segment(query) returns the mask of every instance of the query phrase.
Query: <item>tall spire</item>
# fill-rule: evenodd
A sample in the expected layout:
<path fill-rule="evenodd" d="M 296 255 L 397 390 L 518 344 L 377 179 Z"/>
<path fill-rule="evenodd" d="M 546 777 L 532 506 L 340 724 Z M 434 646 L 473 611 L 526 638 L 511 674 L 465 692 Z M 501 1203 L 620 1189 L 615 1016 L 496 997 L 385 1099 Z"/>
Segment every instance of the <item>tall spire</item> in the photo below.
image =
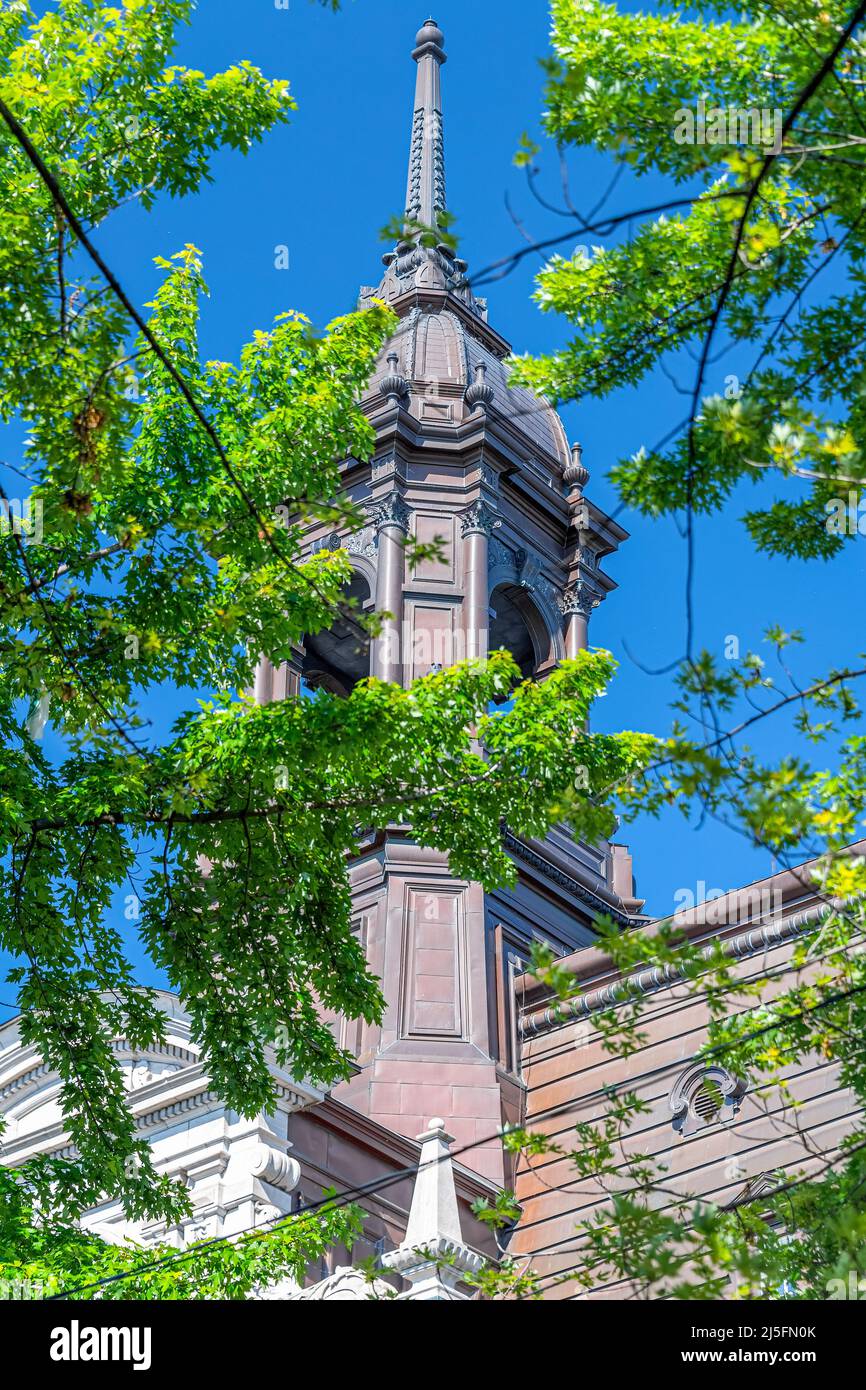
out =
<path fill-rule="evenodd" d="M 416 35 L 416 46 L 412 55 L 417 64 L 416 88 L 409 161 L 406 203 L 407 235 L 420 223 L 426 228 L 437 227 L 446 209 L 443 124 L 440 69 L 447 58 L 443 48 L 444 36 L 433 19 L 428 19 Z"/>
<path fill-rule="evenodd" d="M 442 290 L 459 298 L 466 308 L 482 318 L 486 317 L 486 301 L 476 300 L 466 278 L 467 262 L 456 255 L 447 231 L 443 120 L 441 90 L 441 66 L 446 60 L 443 34 L 434 20 L 429 18 L 418 32 L 412 56 L 417 64 L 415 100 L 413 112 L 406 199 L 402 229 L 398 234 L 395 247 L 381 256 L 387 270 L 378 287 L 363 286 L 359 302 L 364 306 L 376 297 L 396 306 L 412 291 Z"/>

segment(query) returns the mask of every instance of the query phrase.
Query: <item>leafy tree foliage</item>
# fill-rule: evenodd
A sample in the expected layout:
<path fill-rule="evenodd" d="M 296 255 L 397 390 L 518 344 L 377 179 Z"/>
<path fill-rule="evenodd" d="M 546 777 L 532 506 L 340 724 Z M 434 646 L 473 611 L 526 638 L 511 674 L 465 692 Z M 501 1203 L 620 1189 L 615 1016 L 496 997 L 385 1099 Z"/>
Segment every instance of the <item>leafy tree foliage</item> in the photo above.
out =
<path fill-rule="evenodd" d="M 862 368 L 864 248 L 863 147 L 865 136 L 863 6 L 808 0 L 761 4 L 738 16 L 717 3 L 638 14 L 598 0 L 554 0 L 545 125 L 564 157 L 572 145 L 591 145 L 634 174 L 667 176 L 671 188 L 650 208 L 582 216 L 564 185 L 564 213 L 580 236 L 593 231 L 614 244 L 553 255 L 537 278 L 538 304 L 568 320 L 573 335 L 562 351 L 514 362 L 515 378 L 564 402 L 636 384 L 661 362 L 693 366 L 690 414 L 669 445 L 642 449 L 611 472 L 623 502 L 651 517 L 676 516 L 690 533 L 696 513 L 718 514 L 741 482 L 773 476 L 777 499 L 744 517 L 755 546 L 771 557 L 829 560 L 857 533 L 866 440 Z M 746 1190 L 728 1211 L 694 1199 L 629 1137 L 647 1107 L 637 1088 L 613 1089 L 597 1120 L 577 1123 L 574 1143 L 516 1131 L 508 1141 L 531 1162 L 549 1155 L 570 1159 L 582 1184 L 607 1199 L 576 1231 L 572 1279 L 586 1287 L 621 1280 L 640 1297 L 822 1298 L 864 1267 L 864 1131 L 866 990 L 862 951 L 866 871 L 848 847 L 863 834 L 866 790 L 858 683 L 866 673 L 862 653 L 819 676 L 802 674 L 794 652 L 804 637 L 768 622 L 766 650 L 731 660 L 692 650 L 692 623 L 678 670 L 674 728 L 650 762 L 616 787 L 625 819 L 678 807 L 688 819 L 724 822 L 787 865 L 814 854 L 816 866 L 800 875 L 826 907 L 823 918 L 795 949 L 783 972 L 742 978 L 722 950 L 689 945 L 675 919 L 635 933 L 601 928 L 613 962 L 623 969 L 673 966 L 710 1009 L 705 1058 L 718 1057 L 772 1108 L 774 1126 L 792 1140 L 795 1164 L 758 1193 Z M 855 1112 L 848 1136 L 828 1149 L 802 1131 L 792 1073 L 816 1060 L 835 1067 L 827 1084 L 852 1094 Z M 592 1018 L 611 1058 L 627 1059 L 642 1047 L 643 1003 L 625 992 L 617 1005 Z M 753 355 L 749 373 L 725 396 L 705 395 L 708 361 L 723 343 Z M 754 745 L 766 721 L 792 717 L 790 753 L 771 758 Z M 564 1002 L 574 994 L 574 980 L 546 951 L 537 952 L 534 970 Z M 526 137 L 517 158 L 533 177 L 537 147 Z M 778 117 L 763 138 L 749 120 L 763 111 Z M 626 222 L 635 228 L 626 241 L 616 234 Z"/>
<path fill-rule="evenodd" d="M 260 653 L 281 664 L 304 635 L 327 629 L 345 609 L 350 560 L 343 550 L 302 558 L 305 526 L 315 520 L 357 528 L 365 514 L 338 496 L 341 459 L 370 456 L 374 434 L 356 402 L 395 320 L 383 305 L 346 316 L 318 334 L 301 314 L 285 314 L 240 349 L 236 362 L 203 362 L 198 346 L 198 307 L 205 292 L 200 255 L 191 245 L 156 262 L 164 276 L 141 334 L 81 242 L 124 201 L 195 192 L 219 149 L 247 150 L 294 109 L 288 87 L 243 62 L 213 77 L 170 64 L 177 25 L 189 17 L 190 0 L 129 0 L 119 9 L 88 0 L 64 0 L 37 21 L 26 3 L 7 4 L 0 15 L 0 99 L 11 117 L 0 124 L 0 414 L 26 428 L 23 478 L 42 533 L 7 524 L 0 536 L 0 945 L 14 957 L 22 1034 L 58 1072 L 75 1161 L 33 1160 L 0 1215 L 0 1258 L 64 1281 L 130 1268 L 129 1251 L 102 1252 L 71 1223 L 106 1193 L 121 1200 L 129 1217 L 175 1220 L 187 1209 L 185 1192 L 154 1171 L 147 1143 L 136 1135 L 111 1041 L 120 1034 L 141 1050 L 163 1038 L 163 1018 L 153 992 L 137 984 L 111 902 L 132 884 L 141 902 L 141 940 L 187 1006 L 213 1086 L 241 1113 L 255 1113 L 272 1100 L 268 1058 L 325 1083 L 346 1075 L 348 1065 L 319 1009 L 375 1020 L 382 997 L 350 928 L 346 862 L 370 827 L 406 823 L 421 843 L 449 851 L 456 870 L 492 886 L 514 873 L 500 841 L 502 820 L 520 833 L 543 834 L 582 767 L 582 806 L 597 821 L 589 794 L 619 780 L 650 747 L 640 736 L 588 736 L 587 711 L 614 671 L 604 652 L 566 663 L 541 687 L 518 685 L 508 711 L 496 712 L 520 676 L 507 653 L 427 677 L 406 690 L 366 680 L 343 701 L 327 693 L 259 708 L 247 693 Z M 343 1212 L 290 1223 L 264 1256 L 251 1244 L 172 1268 L 156 1287 L 186 1296 L 246 1288 L 267 1269 L 291 1269 L 352 1229 Z M 150 732 L 141 714 L 167 685 L 190 692 L 188 708 L 164 741 Z M 77 232 L 15 131 L 30 138 L 80 225 Z"/>
<path fill-rule="evenodd" d="M 730 394 L 704 396 L 706 356 L 701 364 L 691 427 L 668 447 L 646 450 L 618 464 L 613 474 L 628 504 L 655 516 L 688 509 L 712 513 L 742 480 L 777 475 L 781 491 L 775 505 L 747 513 L 745 521 L 756 543 L 769 554 L 830 557 L 844 545 L 848 533 L 828 528 L 828 501 L 863 483 L 863 374 L 859 351 L 864 325 L 863 266 L 866 237 L 862 193 L 864 55 L 855 6 L 812 0 L 763 5 L 734 19 L 728 6 L 711 3 L 692 7 L 688 16 L 663 2 L 656 13 L 627 13 L 600 0 L 552 0 L 554 57 L 550 59 L 546 130 L 560 145 L 591 144 L 637 175 L 657 172 L 671 179 L 669 208 L 641 219 L 630 241 L 553 257 L 538 278 L 540 307 L 566 316 L 576 333 L 563 351 L 517 363 L 517 377 L 563 401 L 635 383 L 672 351 L 724 336 L 750 355 L 752 365 Z M 806 293 L 831 262 L 842 286 L 823 297 Z"/>

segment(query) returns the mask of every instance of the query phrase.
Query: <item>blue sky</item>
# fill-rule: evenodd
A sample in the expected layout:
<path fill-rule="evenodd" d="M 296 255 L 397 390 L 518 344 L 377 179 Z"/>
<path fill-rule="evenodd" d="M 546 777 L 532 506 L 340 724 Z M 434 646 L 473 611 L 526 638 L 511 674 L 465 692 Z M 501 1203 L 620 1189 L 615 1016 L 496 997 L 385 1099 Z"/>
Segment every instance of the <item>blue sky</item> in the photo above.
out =
<path fill-rule="evenodd" d="M 291 0 L 287 10 L 268 0 L 205 0 L 181 39 L 176 60 L 211 73 L 247 58 L 269 75 L 289 78 L 299 107 L 288 126 L 272 133 L 246 158 L 229 153 L 214 159 L 212 184 L 195 197 L 160 204 L 151 214 L 129 206 L 98 231 L 97 242 L 139 306 L 150 298 L 159 280 L 151 260 L 193 242 L 203 251 L 211 298 L 203 313 L 203 348 L 208 357 L 236 357 L 241 343 L 285 309 L 300 309 L 319 324 L 354 307 L 359 285 L 378 281 L 381 265 L 380 228 L 402 209 L 415 69 L 410 57 L 415 31 L 427 16 L 420 4 L 403 0 L 349 0 L 336 16 L 310 0 Z M 438 0 L 433 13 L 444 31 L 449 58 L 444 74 L 448 202 L 471 270 L 519 247 L 521 237 L 506 206 L 506 196 L 533 238 L 549 236 L 566 225 L 536 204 L 512 158 L 523 130 L 538 134 L 544 84 L 538 61 L 548 50 L 548 15 L 545 0 Z M 752 489 L 737 495 L 729 513 L 698 523 L 696 583 L 697 643 L 721 654 L 728 634 L 738 635 L 743 650 L 758 645 L 769 622 L 802 629 L 808 640 L 798 667 L 808 677 L 843 659 L 858 647 L 857 616 L 837 596 L 863 591 L 863 545 L 858 544 L 830 566 L 772 561 L 755 554 L 738 518 L 758 496 Z M 645 667 L 665 666 L 683 650 L 685 546 L 672 522 L 651 523 L 627 512 L 619 517 L 633 537 L 606 566 L 620 587 L 592 619 L 591 641 L 614 650 L 621 671 L 595 722 L 597 728 L 639 728 L 661 733 L 669 727 L 670 676 L 648 676 L 625 653 L 623 642 Z M 639 888 L 652 912 L 665 912 L 681 888 L 728 888 L 763 875 L 772 865 L 738 836 L 710 822 L 697 830 L 672 817 L 628 828 Z M 618 503 L 604 473 L 617 458 L 657 441 L 684 414 L 687 403 L 660 374 L 635 390 L 563 410 L 568 433 L 583 442 L 592 500 L 611 511 Z M 533 259 L 529 256 L 512 276 L 487 288 L 491 321 L 519 351 L 545 351 L 565 341 L 565 327 L 531 303 Z M 570 157 L 572 195 L 580 208 L 592 207 L 614 170 L 605 157 L 580 150 Z M 623 182 L 609 206 L 615 212 L 654 201 L 665 186 L 645 179 L 637 186 Z M 747 375 L 751 361 L 734 352 L 710 369 L 706 394 L 722 391 L 727 374 Z M 542 188 L 555 200 L 559 186 L 557 154 L 547 145 L 540 156 Z M 783 751 L 791 741 L 787 727 L 766 734 L 768 750 Z M 290 269 L 275 270 L 274 251 L 280 243 L 289 247 Z M 565 250 L 585 239 L 576 228 Z"/>

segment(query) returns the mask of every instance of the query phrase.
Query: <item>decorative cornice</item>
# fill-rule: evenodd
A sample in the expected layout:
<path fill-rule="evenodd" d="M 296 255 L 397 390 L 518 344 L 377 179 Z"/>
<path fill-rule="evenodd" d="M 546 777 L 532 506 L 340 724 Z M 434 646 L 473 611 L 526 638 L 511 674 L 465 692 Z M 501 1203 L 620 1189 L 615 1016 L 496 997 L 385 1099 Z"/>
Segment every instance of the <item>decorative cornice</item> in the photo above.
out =
<path fill-rule="evenodd" d="M 621 925 L 633 925 L 633 920 L 577 880 L 521 841 L 510 832 L 506 831 L 503 838 L 503 845 L 511 855 L 538 870 L 544 876 L 582 901 L 597 915 L 605 914 Z"/>
<path fill-rule="evenodd" d="M 578 997 L 532 1013 L 520 1020 L 520 1034 L 531 1036 L 548 1031 L 576 1019 L 585 1018 L 598 1011 L 614 1008 L 638 994 L 649 995 L 681 982 L 686 978 L 686 970 L 677 964 L 668 964 L 635 971 L 618 978 L 606 986 L 585 992 Z M 774 922 L 750 929 L 723 942 L 722 949 L 725 956 L 735 961 L 768 951 L 813 930 L 837 908 L 823 905 L 811 907 L 781 922 Z M 716 957 L 717 945 L 710 945 L 700 953 L 708 962 Z"/>
<path fill-rule="evenodd" d="M 52 1069 L 47 1063 L 41 1063 L 30 1068 L 5 1086 L 0 1091 L 0 1103 L 18 1090 L 51 1073 Z"/>
<path fill-rule="evenodd" d="M 216 1093 L 209 1090 L 203 1090 L 173 1103 L 156 1108 L 138 1116 L 135 1120 L 136 1128 L 150 1128 L 166 1120 L 189 1112 L 207 1105 L 222 1104 Z"/>

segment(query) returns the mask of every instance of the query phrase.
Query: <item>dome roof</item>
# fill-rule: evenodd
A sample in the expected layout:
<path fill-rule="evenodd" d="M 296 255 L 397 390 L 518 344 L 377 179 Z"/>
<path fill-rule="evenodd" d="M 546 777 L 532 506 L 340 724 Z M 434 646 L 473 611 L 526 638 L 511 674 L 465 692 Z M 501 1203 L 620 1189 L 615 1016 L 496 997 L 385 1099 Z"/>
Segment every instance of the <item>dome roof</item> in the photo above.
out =
<path fill-rule="evenodd" d="M 409 382 L 411 398 L 407 408 L 423 422 L 426 408 L 440 396 L 449 403 L 451 422 L 458 424 L 471 413 L 463 400 L 464 390 L 474 381 L 476 365 L 483 364 L 486 383 L 494 390 L 490 409 L 506 420 L 526 439 L 528 452 L 551 467 L 562 469 L 570 462 L 570 452 L 563 424 L 551 404 L 526 388 L 509 386 L 507 364 L 479 337 L 472 333 L 457 314 L 446 308 L 415 308 L 404 318 L 380 354 L 367 394 L 377 394 L 382 381 L 391 374 L 388 355 L 397 353 L 397 371 Z M 428 418 L 443 419 L 442 413 L 430 414 Z"/>

